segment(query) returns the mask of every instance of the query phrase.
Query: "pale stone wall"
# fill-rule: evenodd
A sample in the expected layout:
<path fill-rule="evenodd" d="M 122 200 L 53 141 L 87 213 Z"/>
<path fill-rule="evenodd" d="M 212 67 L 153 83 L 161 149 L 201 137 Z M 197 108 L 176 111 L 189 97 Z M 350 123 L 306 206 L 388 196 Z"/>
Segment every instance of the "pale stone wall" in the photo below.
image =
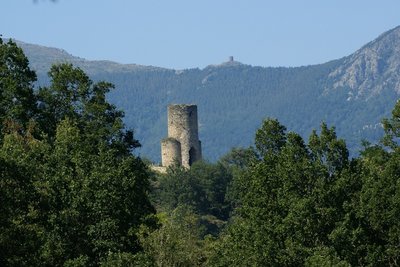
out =
<path fill-rule="evenodd" d="M 196 105 L 180 104 L 177 104 L 168 106 L 168 138 L 164 140 L 172 139 L 177 141 L 180 145 L 180 162 L 182 166 L 189 168 L 192 164 L 194 162 L 202 158 L 201 143 L 198 137 L 198 126 L 197 107 Z M 178 158 L 176 154 L 177 152 L 176 144 L 172 146 L 172 143 L 163 143 L 162 141 L 162 166 L 169 166 L 175 161 L 170 157 Z"/>
<path fill-rule="evenodd" d="M 181 144 L 175 139 L 170 137 L 165 139 L 161 140 L 162 166 L 170 166 L 174 164 L 178 164 L 180 165 L 182 164 L 181 153 Z"/>
<path fill-rule="evenodd" d="M 161 166 L 156 166 L 152 165 L 150 166 L 151 170 L 152 170 L 156 172 L 164 174 L 167 173 L 167 167 Z"/>

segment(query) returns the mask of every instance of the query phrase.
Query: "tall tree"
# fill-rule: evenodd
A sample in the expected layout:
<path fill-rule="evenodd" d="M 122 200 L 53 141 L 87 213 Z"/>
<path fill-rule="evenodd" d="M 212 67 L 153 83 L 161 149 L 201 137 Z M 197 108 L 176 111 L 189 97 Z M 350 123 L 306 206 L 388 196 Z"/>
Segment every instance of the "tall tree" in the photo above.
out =
<path fill-rule="evenodd" d="M 51 86 L 40 88 L 36 96 L 33 91 L 34 72 L 29 70 L 28 62 L 22 51 L 12 41 L 6 44 L 0 43 L 0 100 L 3 105 L 0 108 L 0 117 L 3 136 L 0 140 L 0 199 L 2 204 L 0 208 L 0 265 L 5 266 L 97 266 L 109 258 L 109 253 L 134 255 L 142 249 L 137 238 L 138 230 L 142 224 L 152 227 L 154 210 L 148 198 L 149 184 L 149 171 L 140 158 L 134 156 L 130 151 L 141 144 L 133 136 L 133 131 L 125 130 L 122 120 L 124 114 L 107 101 L 106 94 L 114 86 L 105 82 L 93 83 L 83 71 L 68 64 L 53 66 L 50 72 Z"/>
<path fill-rule="evenodd" d="M 101 82 L 94 84 L 84 72 L 80 68 L 75 68 L 70 64 L 53 65 L 49 73 L 51 80 L 51 86 L 40 88 L 38 95 L 41 108 L 40 112 L 41 116 L 39 121 L 43 129 L 50 137 L 54 137 L 57 124 L 62 120 L 68 118 L 77 122 L 79 128 L 90 134 L 92 143 L 98 140 L 105 140 L 111 145 L 118 148 L 121 153 L 128 154 L 135 148 L 141 145 L 134 138 L 132 130 L 124 130 L 124 125 L 122 120 L 124 113 L 108 102 L 105 95 L 113 88 L 112 84 L 105 82 Z"/>
<path fill-rule="evenodd" d="M 34 118 L 36 111 L 36 99 L 33 90 L 33 84 L 36 80 L 36 75 L 29 67 L 29 63 L 21 48 L 20 48 L 11 39 L 5 44 L 0 37 L 0 133 L 4 135 L 4 125 L 11 122 L 20 124 L 22 126 L 26 126 L 30 119 Z"/>

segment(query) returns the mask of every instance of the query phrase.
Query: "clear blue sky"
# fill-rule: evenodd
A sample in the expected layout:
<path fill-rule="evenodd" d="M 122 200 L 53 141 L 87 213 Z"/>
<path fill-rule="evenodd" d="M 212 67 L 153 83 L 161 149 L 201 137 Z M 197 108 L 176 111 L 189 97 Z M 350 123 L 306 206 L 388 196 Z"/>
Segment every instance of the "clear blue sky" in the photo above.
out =
<path fill-rule="evenodd" d="M 263 66 L 296 66 L 320 63 L 339 58 L 350 54 L 385 31 L 400 25 L 400 0 L 217 0 L 59 0 L 55 3 L 48 0 L 0 0 L 0 34 L 26 42 L 65 49 L 68 53 L 88 59 L 106 59 L 124 63 L 132 63 L 165 67 L 179 69 L 197 67 L 202 68 L 210 64 L 217 64 L 227 60 L 230 55 L 242 63 Z"/>

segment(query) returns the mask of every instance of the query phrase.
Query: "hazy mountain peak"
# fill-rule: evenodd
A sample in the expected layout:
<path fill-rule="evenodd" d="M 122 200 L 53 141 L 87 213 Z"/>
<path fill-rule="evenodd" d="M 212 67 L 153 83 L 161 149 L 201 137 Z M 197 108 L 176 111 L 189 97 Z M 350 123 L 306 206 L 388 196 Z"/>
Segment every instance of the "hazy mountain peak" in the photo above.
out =
<path fill-rule="evenodd" d="M 326 88 L 326 93 L 333 89 L 348 89 L 348 100 L 364 99 L 367 100 L 376 95 L 381 93 L 384 89 L 393 90 L 400 95 L 400 26 L 397 27 L 386 32 L 351 55 L 345 58 L 342 64 L 331 72 L 328 76 L 334 80 L 333 88 Z"/>
<path fill-rule="evenodd" d="M 219 64 L 215 64 L 209 65 L 205 68 L 213 68 L 228 67 L 233 67 L 242 66 L 246 65 L 238 61 L 235 61 L 233 56 L 230 56 L 227 61 L 223 62 Z"/>

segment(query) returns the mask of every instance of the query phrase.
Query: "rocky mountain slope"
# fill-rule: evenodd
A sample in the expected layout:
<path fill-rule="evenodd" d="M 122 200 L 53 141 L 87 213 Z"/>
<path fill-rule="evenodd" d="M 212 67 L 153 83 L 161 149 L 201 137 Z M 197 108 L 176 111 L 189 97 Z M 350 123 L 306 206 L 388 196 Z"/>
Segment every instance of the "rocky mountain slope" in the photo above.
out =
<path fill-rule="evenodd" d="M 175 70 L 139 65 L 125 65 L 107 61 L 90 61 L 74 57 L 62 50 L 20 43 L 30 60 L 33 69 L 37 70 L 40 83 L 46 84 L 46 73 L 52 63 L 69 62 L 84 69 L 94 80 L 106 80 L 114 83 L 117 87 L 109 96 L 111 101 L 124 110 L 128 127 L 135 129 L 137 137 L 143 145 L 139 153 L 157 162 L 160 157 L 160 139 L 166 136 L 166 106 L 171 103 L 197 103 L 199 112 L 200 132 L 204 154 L 207 159 L 215 160 L 235 146 L 249 146 L 252 142 L 255 131 L 265 117 L 276 117 L 290 130 L 298 132 L 307 138 L 313 128 L 317 130 L 322 120 L 336 127 L 339 136 L 345 138 L 353 154 L 357 154 L 362 138 L 377 143 L 382 131 L 380 124 L 381 119 L 388 116 L 400 94 L 400 26 L 383 34 L 351 55 L 337 60 L 318 65 L 289 68 L 276 68 L 251 66 L 234 61 L 199 69 Z"/>
<path fill-rule="evenodd" d="M 357 99 L 367 100 L 381 94 L 383 90 L 393 90 L 400 95 L 400 26 L 383 34 L 373 41 L 369 43 L 353 54 L 345 58 L 343 63 L 330 73 L 329 77 L 333 79 L 333 89 L 342 90 L 347 91 L 349 97 L 348 100 L 359 100 Z"/>

